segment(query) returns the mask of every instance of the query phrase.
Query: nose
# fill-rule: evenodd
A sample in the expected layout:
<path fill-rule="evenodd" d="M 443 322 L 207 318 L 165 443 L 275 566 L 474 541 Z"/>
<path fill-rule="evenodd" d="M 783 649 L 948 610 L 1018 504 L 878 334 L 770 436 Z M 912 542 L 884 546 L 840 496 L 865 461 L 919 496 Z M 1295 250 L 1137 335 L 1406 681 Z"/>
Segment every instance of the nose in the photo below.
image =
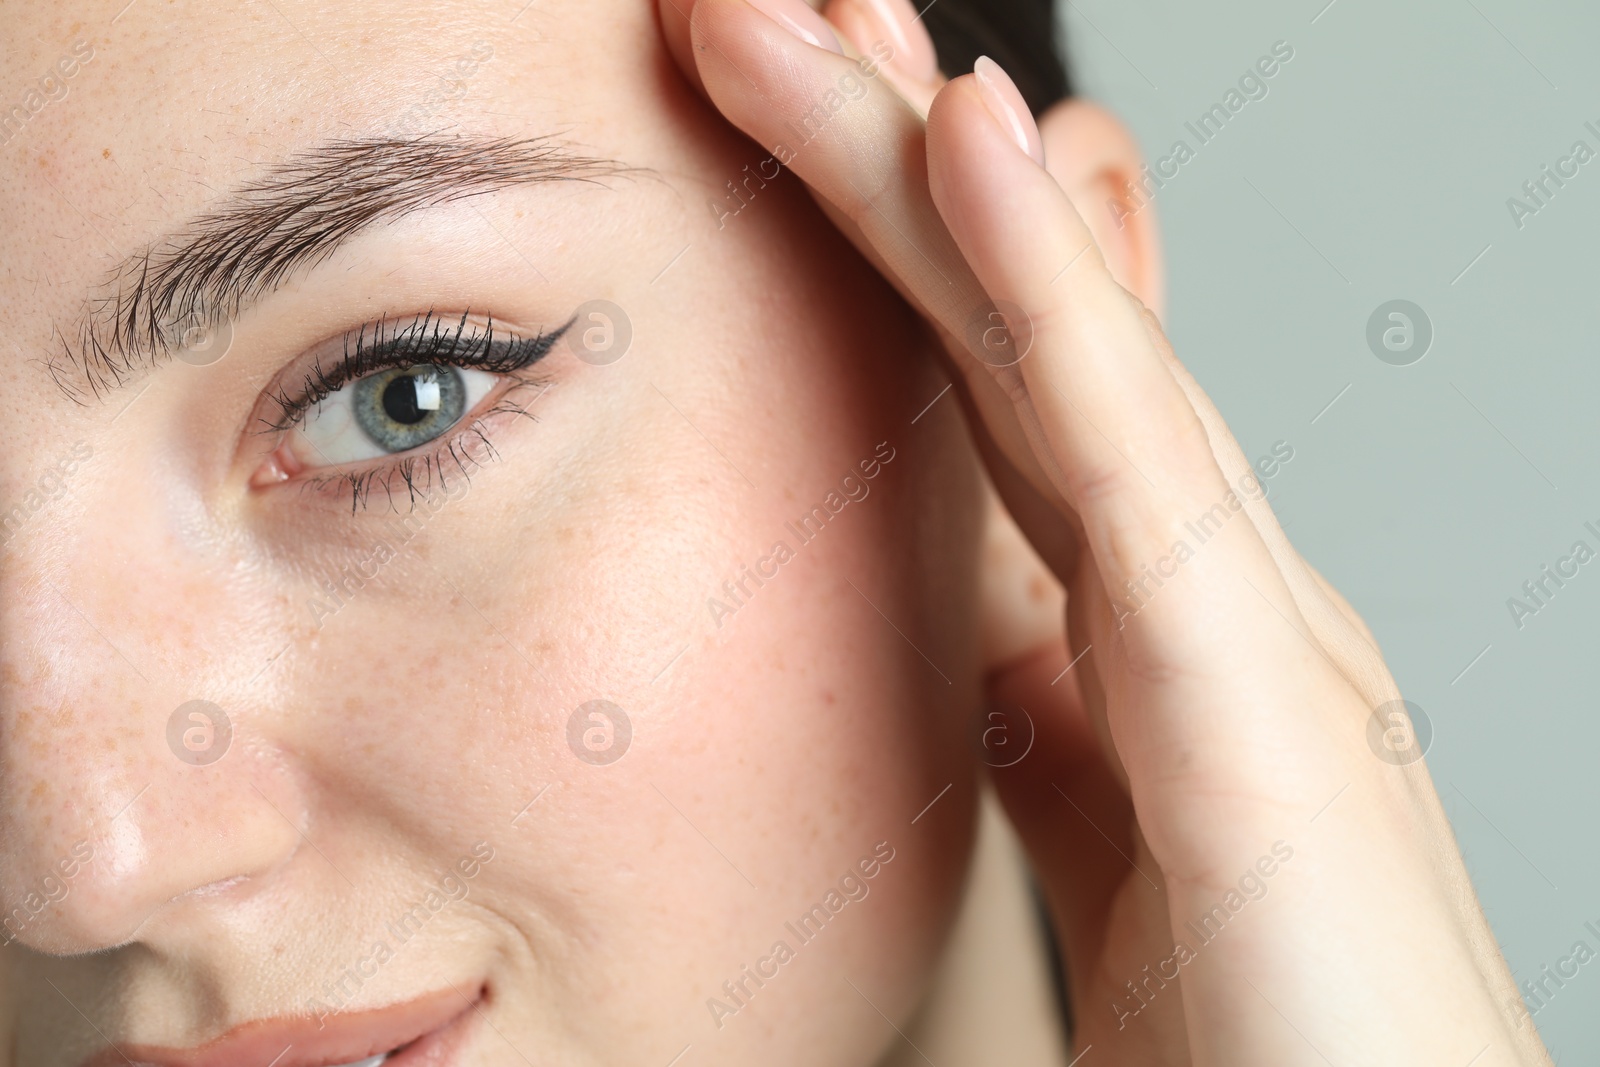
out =
<path fill-rule="evenodd" d="M 230 680 L 226 648 L 230 607 L 192 555 L 156 527 L 147 501 L 104 499 L 74 511 L 73 522 L 39 514 L 0 545 L 0 944 L 17 941 L 47 953 L 81 953 L 117 946 L 139 936 L 152 916 L 196 900 L 197 889 L 265 877 L 295 853 L 304 812 L 296 787 L 270 741 L 252 736 L 250 695 Z M 119 518 L 96 522 L 94 513 Z"/>

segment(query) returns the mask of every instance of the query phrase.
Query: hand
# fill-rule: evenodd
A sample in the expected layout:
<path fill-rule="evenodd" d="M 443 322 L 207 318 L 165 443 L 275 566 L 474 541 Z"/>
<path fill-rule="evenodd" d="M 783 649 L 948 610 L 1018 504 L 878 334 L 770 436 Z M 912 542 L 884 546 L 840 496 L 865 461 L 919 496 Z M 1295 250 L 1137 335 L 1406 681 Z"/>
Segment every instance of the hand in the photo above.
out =
<path fill-rule="evenodd" d="M 990 696 L 1028 707 L 1039 734 L 1032 755 L 994 777 L 1043 883 L 1062 935 L 1085 1065 L 1228 1064 L 1534 1065 L 1550 1063 L 1485 922 L 1424 763 L 1379 758 L 1367 739 L 1399 693 L 1363 623 L 1293 550 L 1261 496 L 1260 482 L 1214 407 L 1175 357 L 1154 315 L 1116 281 L 1078 210 L 1043 163 L 1038 128 L 998 68 L 905 93 L 915 107 L 835 48 L 836 34 L 801 4 L 780 22 L 736 0 L 663 0 L 663 24 L 686 71 L 730 121 L 784 161 L 855 244 L 925 316 L 951 356 L 975 438 L 1011 514 L 1068 591 L 1066 640 L 996 674 Z M 845 85 L 865 84 L 865 94 L 833 107 Z M 857 36 L 852 47 L 870 58 L 874 42 Z M 840 15 L 847 38 L 861 22 Z"/>

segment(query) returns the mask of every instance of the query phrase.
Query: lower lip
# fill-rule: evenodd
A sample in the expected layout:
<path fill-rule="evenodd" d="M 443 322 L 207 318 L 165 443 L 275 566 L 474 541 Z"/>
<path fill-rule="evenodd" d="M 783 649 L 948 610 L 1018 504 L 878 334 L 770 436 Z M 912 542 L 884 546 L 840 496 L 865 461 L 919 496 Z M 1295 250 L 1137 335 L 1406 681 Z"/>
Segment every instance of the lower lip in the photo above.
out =
<path fill-rule="evenodd" d="M 468 1009 L 444 1027 L 421 1037 L 383 1061 L 382 1067 L 458 1067 L 484 1001 L 481 994 Z"/>
<path fill-rule="evenodd" d="M 464 1058 L 463 1051 L 470 1041 L 477 1017 L 491 997 L 485 986 L 465 1009 L 434 1030 L 414 1039 L 383 1061 L 383 1067 L 459 1067 Z M 126 1067 L 130 1064 L 148 1067 L 221 1067 L 241 1058 L 231 1053 L 226 1060 L 219 1060 L 217 1052 L 203 1050 L 184 1052 L 126 1046 L 108 1047 L 84 1063 L 83 1067 Z M 290 1045 L 277 1055 L 281 1060 L 294 1045 Z M 252 1047 L 258 1052 L 266 1046 L 257 1041 Z M 260 1058 L 263 1064 L 270 1052 Z"/>

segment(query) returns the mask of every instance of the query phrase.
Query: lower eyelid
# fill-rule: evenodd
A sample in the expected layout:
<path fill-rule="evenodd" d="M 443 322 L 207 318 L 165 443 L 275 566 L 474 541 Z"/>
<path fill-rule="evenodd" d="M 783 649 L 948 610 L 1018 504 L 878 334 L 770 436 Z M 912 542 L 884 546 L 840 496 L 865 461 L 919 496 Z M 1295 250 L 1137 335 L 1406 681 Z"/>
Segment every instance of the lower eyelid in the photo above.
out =
<path fill-rule="evenodd" d="M 498 374 L 505 387 L 495 392 L 490 403 L 460 419 L 452 430 L 412 451 L 390 455 L 386 463 L 354 469 L 327 467 L 295 475 L 301 493 L 343 502 L 353 513 L 373 506 L 406 514 L 418 506 L 419 499 L 433 498 L 438 493 L 454 494 L 458 484 L 469 483 L 475 472 L 498 458 L 496 445 L 485 435 L 504 418 L 509 426 L 517 415 L 534 418 L 527 409 L 551 386 L 549 379 L 524 371 Z M 519 397 L 525 389 L 533 392 L 525 401 Z"/>

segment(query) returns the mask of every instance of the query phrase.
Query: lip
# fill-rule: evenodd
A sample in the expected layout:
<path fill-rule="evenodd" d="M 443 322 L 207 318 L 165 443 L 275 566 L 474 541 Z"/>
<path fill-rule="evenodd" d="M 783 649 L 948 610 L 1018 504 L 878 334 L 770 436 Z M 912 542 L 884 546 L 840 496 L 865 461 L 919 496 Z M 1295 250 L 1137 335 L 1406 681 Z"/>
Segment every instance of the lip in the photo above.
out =
<path fill-rule="evenodd" d="M 131 1045 L 108 1047 L 87 1058 L 79 1067 L 125 1067 L 130 1061 L 137 1067 L 237 1067 L 242 1064 L 278 1067 L 325 1067 L 353 1062 L 401 1048 L 405 1051 L 386 1062 L 385 1067 L 403 1067 L 410 1064 L 444 1067 L 467 1037 L 472 1018 L 486 998 L 486 989 L 480 985 L 476 998 L 469 1001 L 453 987 L 380 1009 L 331 1015 L 319 1026 L 316 1015 L 255 1020 L 241 1025 L 202 1046 L 189 1049 Z"/>

